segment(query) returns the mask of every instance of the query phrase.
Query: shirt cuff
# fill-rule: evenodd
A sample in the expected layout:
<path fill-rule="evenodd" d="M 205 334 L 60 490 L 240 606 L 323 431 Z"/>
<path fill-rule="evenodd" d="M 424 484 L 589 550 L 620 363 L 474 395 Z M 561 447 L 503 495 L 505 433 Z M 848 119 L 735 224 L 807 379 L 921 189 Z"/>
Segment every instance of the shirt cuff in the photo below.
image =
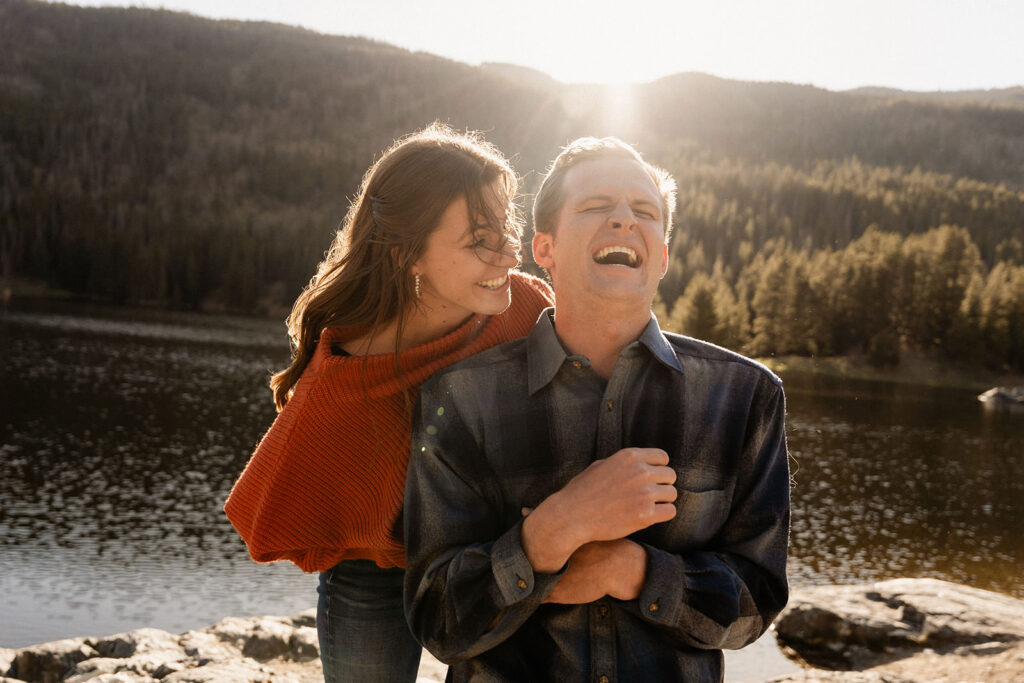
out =
<path fill-rule="evenodd" d="M 640 543 L 647 554 L 648 564 L 644 584 L 637 599 L 637 607 L 642 618 L 660 625 L 673 626 L 680 620 L 685 597 L 685 575 L 682 557 L 654 547 L 644 543 Z"/>
<path fill-rule="evenodd" d="M 533 568 L 526 556 L 521 542 L 522 519 L 495 541 L 492 547 L 492 572 L 502 597 L 504 608 L 533 596 L 539 602 L 549 594 L 568 567 L 568 562 L 557 573 L 547 574 L 534 572 Z"/>

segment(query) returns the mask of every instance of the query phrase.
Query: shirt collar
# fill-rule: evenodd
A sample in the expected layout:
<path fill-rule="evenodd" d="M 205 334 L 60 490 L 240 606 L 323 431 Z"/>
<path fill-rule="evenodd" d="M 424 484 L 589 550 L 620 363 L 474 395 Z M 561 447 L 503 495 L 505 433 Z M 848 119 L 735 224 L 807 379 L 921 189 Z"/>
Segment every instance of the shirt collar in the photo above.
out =
<path fill-rule="evenodd" d="M 530 395 L 549 383 L 557 373 L 567 356 L 565 350 L 555 332 L 552 318 L 554 314 L 554 308 L 548 307 L 542 312 L 527 339 L 528 377 L 528 390 Z"/>
<path fill-rule="evenodd" d="M 642 344 L 647 347 L 653 356 L 665 366 L 679 372 L 684 372 L 674 349 L 662 332 L 655 316 L 652 312 L 648 323 L 638 340 Z"/>
<path fill-rule="evenodd" d="M 555 331 L 553 320 L 555 309 L 550 307 L 543 311 L 527 338 L 528 370 L 528 389 L 530 396 L 551 382 L 568 356 Z M 683 370 L 673 348 L 661 331 L 653 312 L 649 321 L 637 341 L 648 349 L 659 362 L 671 369 L 682 372 Z"/>

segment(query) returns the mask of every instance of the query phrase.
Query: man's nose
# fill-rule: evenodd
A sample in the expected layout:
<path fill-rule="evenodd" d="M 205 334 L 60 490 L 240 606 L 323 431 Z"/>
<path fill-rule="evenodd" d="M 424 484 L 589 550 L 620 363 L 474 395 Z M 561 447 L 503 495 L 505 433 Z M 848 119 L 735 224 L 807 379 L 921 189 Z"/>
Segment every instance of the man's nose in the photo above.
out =
<path fill-rule="evenodd" d="M 635 226 L 635 218 L 631 207 L 625 202 L 619 202 L 613 209 L 609 216 L 609 221 L 613 228 L 632 230 Z"/>

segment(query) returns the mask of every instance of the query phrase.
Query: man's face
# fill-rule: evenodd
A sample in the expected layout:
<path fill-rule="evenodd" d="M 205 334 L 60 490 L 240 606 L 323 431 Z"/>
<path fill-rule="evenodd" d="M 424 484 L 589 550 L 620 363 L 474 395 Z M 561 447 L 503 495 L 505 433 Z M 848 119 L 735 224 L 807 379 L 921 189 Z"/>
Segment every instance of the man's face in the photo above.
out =
<path fill-rule="evenodd" d="M 630 159 L 609 158 L 582 162 L 568 171 L 563 180 L 564 202 L 556 218 L 554 234 L 537 233 L 532 241 L 535 261 L 550 272 L 558 306 L 564 303 L 594 305 L 616 302 L 626 302 L 649 309 L 668 263 L 661 198 L 653 180 L 639 163 Z"/>

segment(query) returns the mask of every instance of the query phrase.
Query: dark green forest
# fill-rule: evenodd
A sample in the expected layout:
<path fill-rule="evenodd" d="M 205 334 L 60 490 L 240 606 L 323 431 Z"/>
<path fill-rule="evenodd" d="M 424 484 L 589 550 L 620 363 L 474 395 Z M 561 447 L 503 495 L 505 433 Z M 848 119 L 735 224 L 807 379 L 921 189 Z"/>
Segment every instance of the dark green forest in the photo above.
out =
<path fill-rule="evenodd" d="M 785 83 L 747 83 L 685 73 L 629 88 L 562 84 L 524 68 L 494 64 L 476 67 L 366 39 L 331 36 L 274 24 L 212 20 L 160 10 L 83 8 L 23 0 L 0 0 L 0 280 L 37 283 L 97 301 L 190 309 L 282 314 L 312 274 L 368 165 L 394 138 L 436 120 L 481 131 L 512 158 L 529 195 L 560 146 L 580 135 L 618 135 L 673 173 L 680 187 L 671 268 L 660 289 L 659 312 L 668 327 L 753 354 L 865 355 L 878 366 L 897 364 L 903 351 L 912 350 L 996 369 L 1024 370 L 1024 93 L 1021 88 L 973 93 L 908 93 L 879 89 L 836 92 Z"/>

